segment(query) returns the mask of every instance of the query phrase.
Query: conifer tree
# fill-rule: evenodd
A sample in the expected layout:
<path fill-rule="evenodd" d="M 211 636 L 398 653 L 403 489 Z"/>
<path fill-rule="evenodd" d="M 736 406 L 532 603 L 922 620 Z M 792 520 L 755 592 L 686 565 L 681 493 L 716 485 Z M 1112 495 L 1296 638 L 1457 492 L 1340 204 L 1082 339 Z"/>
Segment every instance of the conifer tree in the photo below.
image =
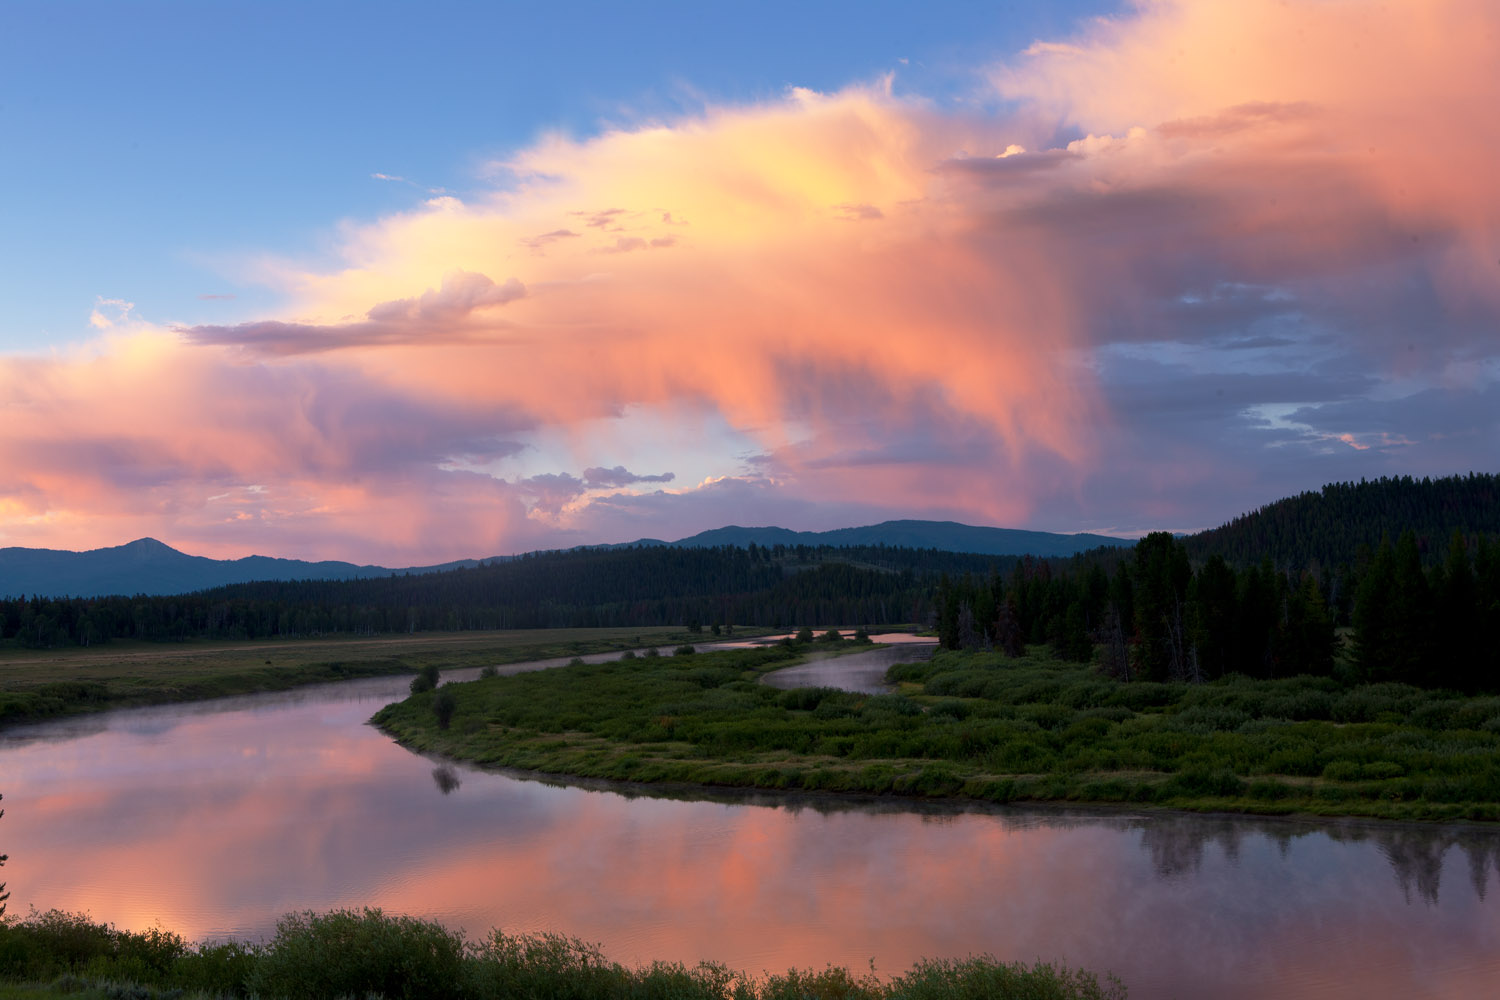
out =
<path fill-rule="evenodd" d="M 1467 542 L 1462 532 L 1455 530 L 1450 540 L 1447 557 L 1438 577 L 1434 613 L 1436 654 L 1433 674 L 1438 682 L 1462 691 L 1475 691 L 1483 681 L 1480 665 L 1479 625 L 1476 582 L 1470 564 Z"/>
<path fill-rule="evenodd" d="M 1403 682 L 1420 685 L 1428 681 L 1433 645 L 1433 620 L 1431 594 L 1427 578 L 1422 568 L 1420 552 L 1415 533 L 1409 530 L 1402 534 L 1395 548 L 1394 558 L 1391 605 L 1388 612 L 1391 616 L 1392 669 L 1394 678 Z"/>
<path fill-rule="evenodd" d="M 1354 633 L 1354 652 L 1356 664 L 1364 680 L 1374 682 L 1393 679 L 1394 673 L 1392 605 L 1394 601 L 1394 553 L 1390 540 L 1386 535 L 1362 576 L 1352 614 Z"/>

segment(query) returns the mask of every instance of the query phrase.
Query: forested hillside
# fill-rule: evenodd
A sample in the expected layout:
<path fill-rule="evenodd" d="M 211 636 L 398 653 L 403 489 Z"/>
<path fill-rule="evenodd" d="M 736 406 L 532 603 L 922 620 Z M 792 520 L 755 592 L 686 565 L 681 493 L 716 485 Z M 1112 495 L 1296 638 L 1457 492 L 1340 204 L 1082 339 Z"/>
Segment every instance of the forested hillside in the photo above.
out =
<path fill-rule="evenodd" d="M 1474 474 L 1434 479 L 1392 478 L 1335 484 L 1271 503 L 1218 527 L 1185 538 L 1189 555 L 1196 561 L 1215 553 L 1240 566 L 1267 558 L 1283 569 L 1353 564 L 1360 558 L 1361 546 L 1373 551 L 1386 536 L 1396 540 L 1403 532 L 1412 531 L 1425 563 L 1444 559 L 1452 532 L 1500 534 L 1500 478 L 1492 474 Z"/>

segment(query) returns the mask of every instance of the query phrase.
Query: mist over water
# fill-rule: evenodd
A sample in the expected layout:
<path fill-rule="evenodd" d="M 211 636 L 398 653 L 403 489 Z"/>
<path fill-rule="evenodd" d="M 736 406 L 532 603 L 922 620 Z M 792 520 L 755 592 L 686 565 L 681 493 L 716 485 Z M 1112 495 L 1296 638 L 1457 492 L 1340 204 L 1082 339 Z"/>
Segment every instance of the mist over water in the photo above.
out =
<path fill-rule="evenodd" d="M 195 704 L 122 711 L 0 732 L 10 907 L 75 910 L 133 929 L 160 924 L 192 938 L 267 935 L 286 911 L 369 905 L 432 917 L 477 935 L 490 929 L 553 930 L 601 943 L 609 957 L 626 962 L 715 959 L 751 971 L 833 963 L 893 975 L 918 958 L 989 952 L 1003 959 L 1059 960 L 1121 975 L 1134 996 L 1483 996 L 1500 977 L 1500 835 L 1487 829 L 1029 809 L 962 809 L 897 802 L 755 795 L 671 799 L 628 789 L 548 783 L 429 759 L 398 747 L 365 721 L 379 706 L 404 694 L 408 678 L 398 676 Z"/>

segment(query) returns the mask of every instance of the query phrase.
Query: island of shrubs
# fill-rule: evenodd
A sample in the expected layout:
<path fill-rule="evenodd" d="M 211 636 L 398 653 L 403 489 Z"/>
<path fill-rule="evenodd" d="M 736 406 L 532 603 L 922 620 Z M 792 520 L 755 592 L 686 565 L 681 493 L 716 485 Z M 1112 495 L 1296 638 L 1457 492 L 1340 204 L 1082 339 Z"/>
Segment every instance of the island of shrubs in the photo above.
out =
<path fill-rule="evenodd" d="M 959 798 L 994 803 L 1038 801 L 1151 805 L 1180 809 L 1285 814 L 1295 812 L 1408 819 L 1500 819 L 1500 697 L 1363 677 L 1357 664 L 1344 663 L 1329 674 L 1258 678 L 1233 673 L 1210 680 L 1125 680 L 1092 665 L 1060 659 L 1047 645 L 1033 645 L 1017 656 L 998 650 L 939 650 L 931 659 L 890 668 L 891 693 L 870 695 L 823 687 L 781 691 L 761 682 L 763 674 L 798 662 L 811 647 L 794 643 L 763 648 L 590 664 L 451 685 L 382 709 L 373 720 L 405 745 L 486 765 L 579 777 L 802 791 Z"/>

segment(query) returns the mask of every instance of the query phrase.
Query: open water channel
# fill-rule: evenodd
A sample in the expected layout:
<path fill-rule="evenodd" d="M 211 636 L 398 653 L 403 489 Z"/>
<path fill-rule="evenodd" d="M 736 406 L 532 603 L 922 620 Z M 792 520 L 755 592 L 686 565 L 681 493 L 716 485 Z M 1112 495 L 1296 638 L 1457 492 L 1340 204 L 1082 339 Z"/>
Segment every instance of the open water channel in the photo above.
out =
<path fill-rule="evenodd" d="M 408 677 L 346 682 L 266 695 L 110 713 L 0 732 L 0 787 L 7 813 L 0 828 L 13 913 L 61 907 L 138 930 L 159 923 L 190 938 L 267 936 L 285 911 L 365 905 L 432 917 L 470 932 L 554 930 L 599 943 L 620 962 L 715 959 L 752 972 L 837 963 L 890 976 L 919 958 L 990 953 L 1006 960 L 1058 960 L 1120 975 L 1134 997 L 1492 997 L 1500 983 L 1500 833 L 1487 828 L 1275 821 L 1222 817 L 1026 809 L 925 808 L 905 802 L 747 796 L 661 796 L 636 788 L 567 785 L 452 765 L 407 752 L 365 722 L 378 707 L 405 694 Z M 852 658 L 828 661 L 807 683 L 831 683 L 873 668 Z"/>

